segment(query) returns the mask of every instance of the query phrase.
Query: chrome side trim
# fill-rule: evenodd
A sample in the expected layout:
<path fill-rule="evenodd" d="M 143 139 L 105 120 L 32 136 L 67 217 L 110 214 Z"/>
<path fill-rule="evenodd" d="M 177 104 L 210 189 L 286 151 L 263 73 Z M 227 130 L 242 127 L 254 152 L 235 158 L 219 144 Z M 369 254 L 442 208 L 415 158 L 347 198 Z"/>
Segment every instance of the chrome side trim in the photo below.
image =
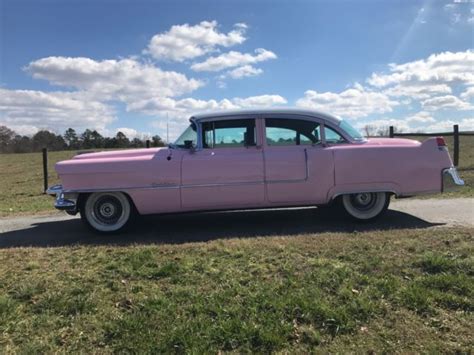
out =
<path fill-rule="evenodd" d="M 259 185 L 264 184 L 264 183 L 263 179 L 262 181 L 247 181 L 243 182 L 225 183 L 218 183 L 198 184 L 193 184 L 181 185 L 181 188 L 185 188 L 204 187 L 220 187 L 250 185 Z"/>
<path fill-rule="evenodd" d="M 464 180 L 461 179 L 458 173 L 456 168 L 453 166 L 449 167 L 451 168 L 443 169 L 442 172 L 442 182 L 441 191 L 444 192 L 452 191 L 453 190 L 460 186 L 464 186 L 465 184 Z"/>
<path fill-rule="evenodd" d="M 175 185 L 158 185 L 146 186 L 126 187 L 104 188 L 79 189 L 69 190 L 62 190 L 63 194 L 74 193 L 82 193 L 105 192 L 125 191 L 134 190 L 143 190 L 166 189 L 193 188 L 194 187 L 222 187 L 231 186 L 252 185 L 256 185 L 263 184 L 266 182 L 262 181 L 250 181 L 227 183 L 217 183 L 197 184 Z"/>

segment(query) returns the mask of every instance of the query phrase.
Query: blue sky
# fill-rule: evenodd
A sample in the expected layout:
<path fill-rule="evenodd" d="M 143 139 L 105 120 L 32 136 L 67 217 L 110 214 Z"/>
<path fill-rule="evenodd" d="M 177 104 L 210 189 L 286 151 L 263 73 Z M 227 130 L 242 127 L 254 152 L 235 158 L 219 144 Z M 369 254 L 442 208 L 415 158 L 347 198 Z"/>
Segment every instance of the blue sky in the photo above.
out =
<path fill-rule="evenodd" d="M 465 130 L 474 130 L 474 3 L 470 1 L 201 1 L 52 1 L 0 0 L 0 122 L 24 134 L 33 133 L 39 129 L 50 129 L 59 132 L 70 126 L 79 130 L 93 126 L 108 136 L 120 129 L 132 136 L 145 133 L 165 135 L 166 120 L 169 120 L 171 137 L 176 136 L 186 124 L 190 114 L 202 111 L 271 106 L 298 106 L 324 110 L 349 119 L 360 128 L 368 124 L 377 127 L 393 124 L 405 130 L 445 130 L 456 122 Z"/>

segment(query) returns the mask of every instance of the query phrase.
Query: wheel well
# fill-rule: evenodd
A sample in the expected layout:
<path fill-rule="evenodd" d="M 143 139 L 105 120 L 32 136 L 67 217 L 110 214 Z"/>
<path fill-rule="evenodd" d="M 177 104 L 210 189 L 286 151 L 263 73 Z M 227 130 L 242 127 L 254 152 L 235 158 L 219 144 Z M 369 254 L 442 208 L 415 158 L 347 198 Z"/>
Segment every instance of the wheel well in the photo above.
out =
<path fill-rule="evenodd" d="M 343 192 L 335 194 L 331 197 L 329 201 L 335 201 L 341 198 L 342 198 L 343 195 L 349 194 L 366 193 L 370 193 L 383 192 L 388 193 L 391 198 L 392 195 L 397 196 L 397 194 L 396 192 L 391 190 L 379 191 L 372 191 L 364 190 L 362 191 L 353 191 Z"/>
<path fill-rule="evenodd" d="M 83 208 L 87 199 L 92 193 L 93 192 L 83 192 L 85 193 L 81 193 L 78 195 L 77 204 L 77 210 L 80 212 Z M 133 200 L 127 192 L 121 191 L 116 191 L 123 193 L 126 197 L 131 205 L 132 211 L 135 214 L 139 214 L 138 209 L 137 209 Z M 109 192 L 107 191 L 99 191 L 102 192 Z"/>

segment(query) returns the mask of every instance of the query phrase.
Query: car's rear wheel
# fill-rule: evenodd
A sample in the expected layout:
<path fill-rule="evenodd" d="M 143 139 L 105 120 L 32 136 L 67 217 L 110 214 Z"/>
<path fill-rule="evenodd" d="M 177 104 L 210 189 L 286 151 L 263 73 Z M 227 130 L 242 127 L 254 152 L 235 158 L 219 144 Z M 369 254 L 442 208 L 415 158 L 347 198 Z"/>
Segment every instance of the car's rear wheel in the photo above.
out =
<path fill-rule="evenodd" d="M 91 228 L 95 231 L 102 233 L 113 233 L 123 230 L 129 223 L 131 219 L 133 210 L 131 203 L 125 194 L 120 192 L 99 192 L 90 194 L 84 202 L 80 211 L 82 220 Z"/>
<path fill-rule="evenodd" d="M 362 193 L 348 194 L 342 196 L 342 205 L 346 213 L 355 220 L 362 221 L 370 221 L 375 219 L 384 213 L 388 208 L 390 200 L 390 195 L 385 192 L 366 192 Z"/>

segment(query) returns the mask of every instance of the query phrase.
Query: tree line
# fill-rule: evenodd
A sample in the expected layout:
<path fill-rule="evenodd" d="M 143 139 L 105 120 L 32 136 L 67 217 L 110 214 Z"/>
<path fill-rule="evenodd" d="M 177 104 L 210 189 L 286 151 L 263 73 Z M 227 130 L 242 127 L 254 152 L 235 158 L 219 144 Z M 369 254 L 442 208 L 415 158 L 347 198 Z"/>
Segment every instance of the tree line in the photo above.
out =
<path fill-rule="evenodd" d="M 87 129 L 83 132 L 79 134 L 72 128 L 68 128 L 63 135 L 58 134 L 45 130 L 39 131 L 32 136 L 20 135 L 11 129 L 5 126 L 0 126 L 0 153 L 20 153 L 37 152 L 42 150 L 42 148 L 47 148 L 52 151 L 69 150 L 82 150 L 104 148 L 144 148 L 146 145 L 146 140 L 150 140 L 150 146 L 158 147 L 166 145 L 158 135 L 148 138 L 137 138 L 129 139 L 124 133 L 119 132 L 113 137 L 104 137 L 95 130 Z"/>

